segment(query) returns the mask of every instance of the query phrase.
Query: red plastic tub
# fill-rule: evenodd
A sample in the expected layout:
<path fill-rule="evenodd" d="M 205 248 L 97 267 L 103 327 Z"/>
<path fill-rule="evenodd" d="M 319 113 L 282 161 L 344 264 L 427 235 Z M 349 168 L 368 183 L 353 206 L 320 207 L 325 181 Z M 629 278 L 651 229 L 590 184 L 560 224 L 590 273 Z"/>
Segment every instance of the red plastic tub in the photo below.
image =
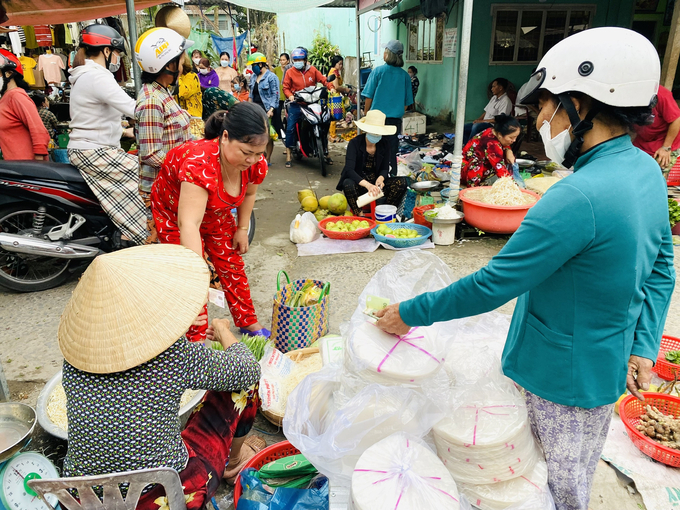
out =
<path fill-rule="evenodd" d="M 658 374 L 660 378 L 669 381 L 674 380 L 676 373 L 680 378 L 680 365 L 674 364 L 666 361 L 665 356 L 667 352 L 671 351 L 680 350 L 680 339 L 663 334 L 656 363 L 652 370 Z"/>
<path fill-rule="evenodd" d="M 282 441 L 265 448 L 244 465 L 242 469 L 251 468 L 260 469 L 265 465 L 278 459 L 284 457 L 300 454 L 301 452 L 288 441 Z M 240 481 L 240 473 L 235 483 L 234 490 L 234 508 L 236 509 L 238 504 L 238 500 L 242 494 L 242 489 Z"/>
<path fill-rule="evenodd" d="M 515 232 L 519 227 L 529 209 L 534 206 L 536 202 L 530 204 L 519 206 L 501 206 L 489 204 L 466 198 L 466 193 L 472 190 L 484 189 L 476 187 L 460 190 L 459 199 L 463 202 L 463 211 L 465 215 L 465 222 L 470 225 L 484 232 L 499 234 L 510 234 Z M 522 189 L 521 192 L 533 196 L 537 200 L 541 197 L 534 192 Z"/>

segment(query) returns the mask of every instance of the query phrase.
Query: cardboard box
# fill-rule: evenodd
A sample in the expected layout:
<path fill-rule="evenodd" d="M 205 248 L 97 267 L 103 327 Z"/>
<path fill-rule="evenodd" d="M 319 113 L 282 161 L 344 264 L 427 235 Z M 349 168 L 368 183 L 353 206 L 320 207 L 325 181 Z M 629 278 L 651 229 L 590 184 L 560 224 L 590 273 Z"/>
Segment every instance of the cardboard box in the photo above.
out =
<path fill-rule="evenodd" d="M 426 134 L 426 116 L 422 114 L 414 112 L 406 112 L 403 118 L 402 125 L 402 134 L 406 135 L 421 134 Z"/>

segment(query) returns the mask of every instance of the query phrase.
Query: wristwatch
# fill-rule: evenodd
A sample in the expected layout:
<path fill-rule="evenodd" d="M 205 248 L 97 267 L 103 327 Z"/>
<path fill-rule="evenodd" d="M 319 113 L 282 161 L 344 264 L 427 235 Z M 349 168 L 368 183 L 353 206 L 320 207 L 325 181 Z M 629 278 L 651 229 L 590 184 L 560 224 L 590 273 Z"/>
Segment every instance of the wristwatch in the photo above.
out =
<path fill-rule="evenodd" d="M 660 147 L 664 150 L 668 152 L 671 152 L 672 151 L 672 147 L 668 146 L 669 147 Z"/>

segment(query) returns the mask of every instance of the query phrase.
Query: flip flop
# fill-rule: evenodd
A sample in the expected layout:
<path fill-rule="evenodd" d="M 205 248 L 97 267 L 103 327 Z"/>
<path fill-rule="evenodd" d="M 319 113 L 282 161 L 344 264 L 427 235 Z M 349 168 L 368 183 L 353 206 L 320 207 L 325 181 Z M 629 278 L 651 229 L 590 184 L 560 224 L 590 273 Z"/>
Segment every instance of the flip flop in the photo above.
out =
<path fill-rule="evenodd" d="M 287 168 L 292 168 L 292 162 L 290 161 L 286 161 L 285 166 Z"/>
<path fill-rule="evenodd" d="M 245 334 L 251 336 L 264 336 L 265 338 L 269 338 L 271 334 L 271 331 L 265 328 L 259 329 L 261 330 L 251 331 L 245 328 L 240 328 L 240 330 L 239 330 L 241 334 Z"/>
<path fill-rule="evenodd" d="M 266 443 L 264 439 L 258 436 L 252 435 L 248 435 L 243 444 L 242 449 L 248 447 L 253 453 L 253 455 L 248 457 L 240 462 L 237 466 L 238 470 L 236 475 L 231 477 L 225 478 L 223 477 L 227 484 L 231 486 L 235 485 L 235 483 L 243 468 L 252 458 L 266 447 Z M 228 466 L 228 461 L 225 470 L 225 472 Z"/>
<path fill-rule="evenodd" d="M 329 157 L 325 157 L 325 162 L 327 165 L 332 166 L 333 164 L 333 160 Z"/>

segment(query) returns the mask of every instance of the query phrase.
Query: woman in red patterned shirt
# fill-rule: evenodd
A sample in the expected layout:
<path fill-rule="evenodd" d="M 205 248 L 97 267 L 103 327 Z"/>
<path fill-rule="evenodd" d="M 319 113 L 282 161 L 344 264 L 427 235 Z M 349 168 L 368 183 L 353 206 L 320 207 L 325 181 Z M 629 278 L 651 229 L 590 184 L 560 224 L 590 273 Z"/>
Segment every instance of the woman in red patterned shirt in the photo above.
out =
<path fill-rule="evenodd" d="M 467 143 L 463 150 L 463 160 L 461 176 L 461 185 L 469 187 L 491 185 L 497 178 L 514 175 L 512 166 L 515 162 L 515 157 L 510 147 L 516 140 L 520 132 L 520 124 L 515 118 L 502 114 L 495 117 L 494 126 L 485 130 L 474 137 Z"/>
<path fill-rule="evenodd" d="M 169 151 L 152 189 L 151 196 L 152 211 L 161 243 L 181 244 L 201 255 L 205 251 L 210 257 L 218 274 L 234 322 L 244 334 L 269 336 L 270 332 L 259 323 L 253 305 L 242 255 L 248 251 L 248 228 L 258 186 L 267 175 L 267 164 L 263 156 L 269 139 L 268 120 L 262 108 L 253 103 L 238 103 L 228 112 L 217 112 L 208 119 L 205 128 L 206 139 L 186 143 Z M 189 330 L 186 337 L 193 341 L 203 341 L 207 328 L 206 324 Z M 238 226 L 231 212 L 232 208 L 237 208 Z"/>

